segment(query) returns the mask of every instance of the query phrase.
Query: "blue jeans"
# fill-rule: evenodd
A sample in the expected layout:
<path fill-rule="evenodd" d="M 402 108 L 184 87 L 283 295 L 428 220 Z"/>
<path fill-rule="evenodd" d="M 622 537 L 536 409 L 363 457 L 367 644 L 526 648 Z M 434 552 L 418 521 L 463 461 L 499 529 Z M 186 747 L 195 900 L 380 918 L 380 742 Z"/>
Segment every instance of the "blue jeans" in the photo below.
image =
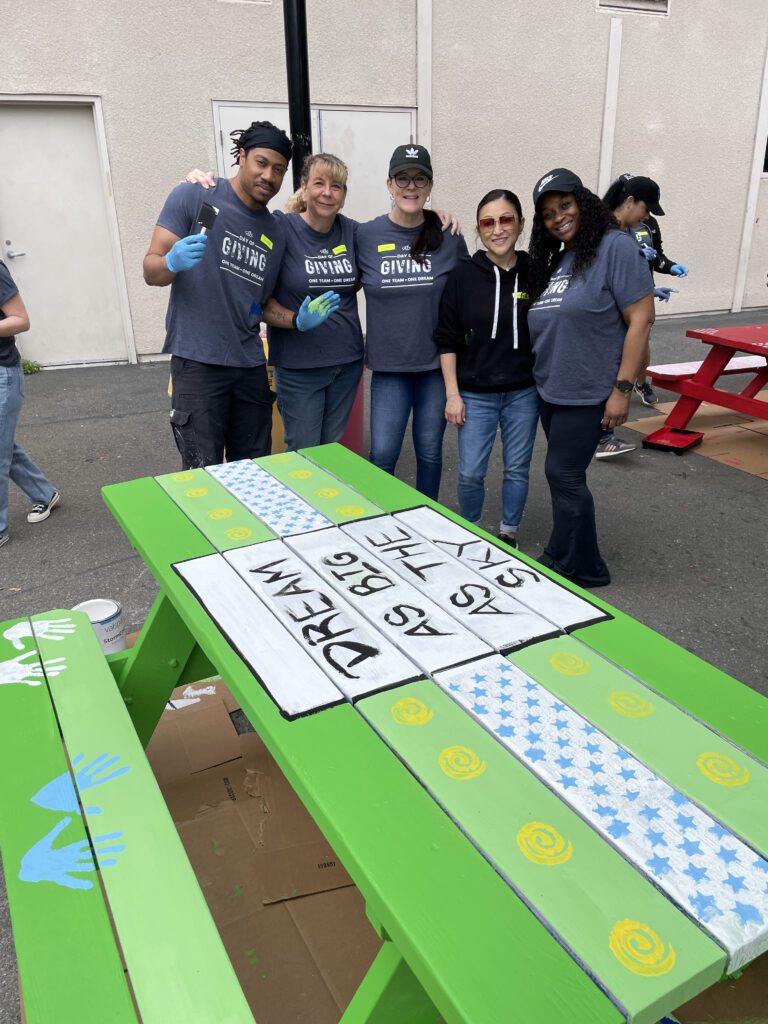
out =
<path fill-rule="evenodd" d="M 514 535 L 519 527 L 528 493 L 529 469 L 539 416 L 539 397 L 534 386 L 519 390 L 494 393 L 460 391 L 465 405 L 465 422 L 458 432 L 459 469 L 458 496 L 461 515 L 470 522 L 479 523 L 482 515 L 487 468 L 498 428 L 501 432 L 503 462 L 502 509 L 500 532 Z"/>
<path fill-rule="evenodd" d="M 16 427 L 23 400 L 23 370 L 20 364 L 12 367 L 0 366 L 0 537 L 8 530 L 8 495 L 10 478 L 35 504 L 49 502 L 56 491 L 38 468 L 19 446 L 14 443 Z"/>
<path fill-rule="evenodd" d="M 370 459 L 373 464 L 393 475 L 400 454 L 409 416 L 413 412 L 412 434 L 416 458 L 417 475 L 416 488 L 430 498 L 437 500 L 442 468 L 442 444 L 445 427 L 445 390 L 441 370 L 410 373 L 373 372 L 371 383 L 371 448 Z"/>
<path fill-rule="evenodd" d="M 360 360 L 336 366 L 300 369 L 275 368 L 275 377 L 278 408 L 282 417 L 287 448 L 291 450 L 339 441 L 345 430 L 355 400 L 364 362 Z"/>

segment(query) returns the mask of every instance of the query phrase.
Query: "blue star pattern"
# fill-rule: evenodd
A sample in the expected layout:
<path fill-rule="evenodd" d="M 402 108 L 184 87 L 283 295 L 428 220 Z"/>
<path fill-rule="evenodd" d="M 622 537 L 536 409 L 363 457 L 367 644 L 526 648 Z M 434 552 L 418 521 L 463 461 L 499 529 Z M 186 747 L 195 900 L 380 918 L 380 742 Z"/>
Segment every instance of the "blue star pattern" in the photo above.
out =
<path fill-rule="evenodd" d="M 700 924 L 729 952 L 729 970 L 737 969 L 768 949 L 768 896 L 765 891 L 768 863 L 676 790 L 518 668 L 497 655 L 435 674 L 434 680 L 622 854 Z M 474 675 L 482 672 L 485 695 L 477 696 Z M 531 701 L 536 700 L 537 722 L 534 730 L 529 721 Z"/>
<path fill-rule="evenodd" d="M 279 536 L 284 536 L 311 531 L 332 525 L 329 520 L 265 470 L 250 460 L 241 460 L 221 465 L 206 467 L 208 472 L 254 514 L 261 519 Z"/>

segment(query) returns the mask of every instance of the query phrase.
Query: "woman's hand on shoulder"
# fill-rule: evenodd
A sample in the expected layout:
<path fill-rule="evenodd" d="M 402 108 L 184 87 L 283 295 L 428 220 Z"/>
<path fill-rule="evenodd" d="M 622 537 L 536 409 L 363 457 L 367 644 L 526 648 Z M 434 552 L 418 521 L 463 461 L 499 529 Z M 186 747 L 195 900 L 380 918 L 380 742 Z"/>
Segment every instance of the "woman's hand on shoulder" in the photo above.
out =
<path fill-rule="evenodd" d="M 450 230 L 451 235 L 456 235 L 461 234 L 461 228 L 460 223 L 456 215 L 450 212 L 437 209 L 435 211 L 441 222 L 442 231 Z"/>
<path fill-rule="evenodd" d="M 198 184 L 207 189 L 214 187 L 216 183 L 214 172 L 207 172 L 194 168 L 187 174 L 182 183 L 188 182 Z"/>
<path fill-rule="evenodd" d="M 447 396 L 445 411 L 445 418 L 447 422 L 458 428 L 464 425 L 465 419 L 465 404 L 459 393 Z"/>

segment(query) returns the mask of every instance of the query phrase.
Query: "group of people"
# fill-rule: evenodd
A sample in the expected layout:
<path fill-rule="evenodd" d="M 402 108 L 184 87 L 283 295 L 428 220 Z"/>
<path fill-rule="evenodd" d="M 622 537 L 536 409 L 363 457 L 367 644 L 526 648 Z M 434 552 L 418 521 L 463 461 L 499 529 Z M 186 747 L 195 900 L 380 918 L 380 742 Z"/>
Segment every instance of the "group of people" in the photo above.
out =
<path fill-rule="evenodd" d="M 598 546 L 593 499 L 586 482 L 587 465 L 602 447 L 618 444 L 612 430 L 626 421 L 632 393 L 651 405 L 656 399 L 645 379 L 655 297 L 668 301 L 671 289 L 655 289 L 652 269 L 684 277 L 688 269 L 664 258 L 654 216 L 662 215 L 659 186 L 650 177 L 623 175 L 601 200 L 571 170 L 557 167 L 535 185 L 529 252 L 516 250 L 525 223 L 520 198 L 506 188 L 489 191 L 478 203 L 475 228 L 482 247 L 471 257 L 453 219 L 428 209 L 434 180 L 430 153 L 419 144 L 399 145 L 392 155 L 386 180 L 392 209 L 362 225 L 344 216 L 348 169 L 331 154 L 312 154 L 302 167 L 300 187 L 284 212 L 269 213 L 267 206 L 282 184 L 291 156 L 290 139 L 267 121 L 232 134 L 236 174 L 230 180 L 195 172 L 166 199 L 143 265 L 148 284 L 171 285 L 165 351 L 171 352 L 172 426 L 185 468 L 268 454 L 271 447 L 271 399 L 259 326 L 264 321 L 288 449 L 340 440 L 353 405 L 365 361 L 371 371 L 371 462 L 393 474 L 411 416 L 418 489 L 434 500 L 439 496 L 445 423 L 458 428 L 460 513 L 472 523 L 481 522 L 489 457 L 499 430 L 504 454 L 500 538 L 515 547 L 527 496 L 531 455 L 539 420 L 547 438 L 545 470 L 552 497 L 553 529 L 540 561 L 575 582 L 592 588 L 611 582 Z M 367 317 L 365 351 L 356 297 L 359 287 L 365 292 Z M 211 224 L 199 213 L 203 204 L 212 205 L 217 215 Z"/>

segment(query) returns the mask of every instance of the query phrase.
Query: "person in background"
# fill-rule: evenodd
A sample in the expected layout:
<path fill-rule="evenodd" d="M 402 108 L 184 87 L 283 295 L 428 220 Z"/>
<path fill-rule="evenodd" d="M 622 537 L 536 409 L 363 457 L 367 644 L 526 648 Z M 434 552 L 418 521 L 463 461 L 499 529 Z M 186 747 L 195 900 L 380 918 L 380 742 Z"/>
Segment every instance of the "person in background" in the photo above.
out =
<path fill-rule="evenodd" d="M 529 304 L 527 279 L 528 255 L 515 249 L 524 224 L 520 199 L 510 190 L 498 189 L 488 192 L 479 202 L 475 216 L 479 238 L 485 248 L 455 266 L 448 276 L 441 299 L 435 339 L 438 347 L 446 392 L 445 420 L 458 428 L 459 475 L 458 497 L 461 516 L 478 525 L 482 517 L 486 474 L 497 431 L 501 431 L 503 462 L 502 507 L 498 538 L 515 548 L 528 491 L 529 469 L 538 420 L 539 400 L 532 376 L 533 362 L 526 315 Z"/>
<path fill-rule="evenodd" d="M 171 286 L 164 351 L 171 353 L 172 404 L 171 423 L 184 468 L 194 468 L 222 462 L 225 454 L 229 461 L 266 455 L 271 452 L 272 393 L 269 386 L 259 329 L 263 303 L 272 296 L 285 249 L 283 228 L 267 209 L 267 204 L 279 189 L 291 158 L 292 144 L 284 132 L 265 120 L 232 134 L 236 175 L 216 180 L 213 190 L 184 182 L 171 192 L 160 214 L 144 262 L 144 279 L 149 285 Z M 286 329 L 308 330 L 321 324 L 339 304 L 329 293 L 312 300 L 308 295 L 296 313 L 283 308 L 273 310 L 273 319 Z M 219 212 L 207 235 L 197 229 L 201 202 L 208 201 Z"/>
<path fill-rule="evenodd" d="M 650 237 L 649 229 L 644 225 L 651 213 L 665 215 L 660 203 L 660 189 L 657 183 L 649 178 L 641 176 L 622 176 L 611 185 L 602 199 L 611 211 L 619 227 L 635 239 L 648 267 L 653 288 L 653 279 L 651 265 L 657 253 L 642 241 Z M 635 451 L 636 445 L 617 437 L 611 427 L 602 433 L 595 454 L 596 459 L 605 459 Z M 650 346 L 646 343 L 640 371 L 634 383 L 634 393 L 638 394 L 645 405 L 652 406 L 658 402 L 658 398 L 646 379 L 646 371 L 650 361 Z M 668 302 L 671 289 L 653 289 L 654 297 Z"/>
<path fill-rule="evenodd" d="M 541 418 L 548 443 L 545 470 L 552 498 L 553 531 L 539 561 L 575 583 L 592 588 L 610 584 L 610 573 L 598 547 L 593 497 L 587 485 L 586 472 L 603 429 L 625 423 L 630 399 L 654 317 L 652 284 L 646 263 L 633 239 L 619 229 L 606 205 L 568 168 L 554 168 L 538 181 L 533 192 L 535 212 L 529 250 L 531 261 L 529 285 L 533 302 L 528 317 L 534 360 L 534 377 L 541 400 Z"/>
<path fill-rule="evenodd" d="M 302 169 L 300 187 L 286 206 L 287 213 L 275 212 L 285 231 L 286 251 L 272 298 L 264 306 L 264 320 L 269 324 L 276 304 L 294 308 L 306 294 L 319 295 L 331 287 L 340 297 L 340 305 L 332 317 L 306 336 L 279 326 L 268 327 L 269 361 L 274 366 L 278 406 L 284 425 L 286 446 L 289 450 L 339 441 L 344 433 L 355 400 L 363 368 L 363 339 L 356 297 L 358 274 L 355 250 L 356 222 L 341 214 L 347 192 L 348 167 L 335 155 L 320 153 L 307 156 Z"/>
<path fill-rule="evenodd" d="M 463 237 L 444 232 L 438 214 L 426 208 L 433 186 L 433 171 L 429 152 L 422 145 L 399 145 L 392 154 L 386 183 L 392 202 L 392 211 L 359 226 L 357 236 L 357 259 L 366 300 L 367 322 L 367 362 L 372 372 L 370 405 L 371 461 L 383 470 L 394 474 L 410 414 L 417 469 L 416 488 L 430 498 L 438 499 L 442 467 L 442 444 L 445 427 L 445 389 L 434 335 L 442 291 L 448 274 L 468 252 Z"/>
<path fill-rule="evenodd" d="M 45 521 L 60 501 L 60 495 L 36 465 L 15 441 L 16 427 L 23 401 L 23 367 L 15 336 L 30 329 L 30 322 L 24 302 L 5 264 L 0 260 L 0 548 L 10 540 L 8 525 L 9 480 L 13 481 L 34 503 L 26 518 L 30 524 Z"/>

